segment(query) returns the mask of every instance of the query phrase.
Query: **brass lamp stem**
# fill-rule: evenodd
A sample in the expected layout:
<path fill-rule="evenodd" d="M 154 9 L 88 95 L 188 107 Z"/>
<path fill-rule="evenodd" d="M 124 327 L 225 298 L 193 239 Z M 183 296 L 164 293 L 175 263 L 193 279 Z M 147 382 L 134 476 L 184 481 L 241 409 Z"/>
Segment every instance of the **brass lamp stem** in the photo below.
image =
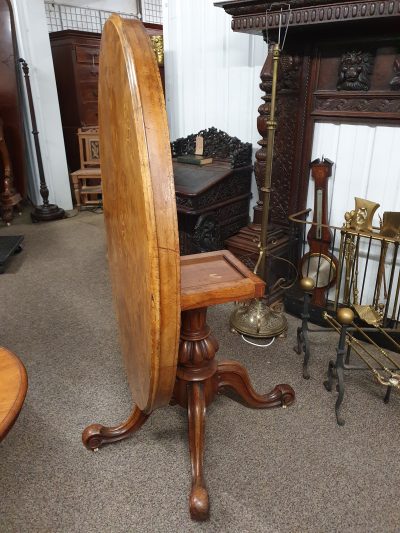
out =
<path fill-rule="evenodd" d="M 237 332 L 254 337 L 263 338 L 268 338 L 277 336 L 283 334 L 287 329 L 287 321 L 283 314 L 272 310 L 267 305 L 265 299 L 254 299 L 247 303 L 241 305 L 232 313 L 230 321 L 231 327 Z M 253 272 L 259 275 L 265 282 L 266 278 L 266 252 L 268 228 L 269 208 L 270 198 L 275 129 L 276 129 L 275 115 L 278 69 L 278 65 L 280 53 L 279 44 L 275 44 L 272 48 L 273 58 L 273 70 L 269 120 L 267 122 L 268 132 L 266 162 L 265 180 L 263 186 L 260 190 L 263 194 L 263 203 L 260 240 L 259 246 L 260 250 L 258 259 Z"/>
<path fill-rule="evenodd" d="M 269 209 L 271 189 L 272 170 L 274 147 L 275 130 L 277 125 L 275 119 L 276 97 L 277 88 L 278 68 L 280 54 L 279 43 L 273 45 L 273 64 L 272 87 L 271 93 L 270 114 L 269 119 L 267 122 L 268 134 L 267 143 L 265 182 L 261 190 L 263 194 L 263 205 L 261 225 L 260 244 L 260 254 L 259 259 L 255 268 L 255 273 L 259 273 L 261 278 L 266 282 L 266 254 L 269 214 Z"/>

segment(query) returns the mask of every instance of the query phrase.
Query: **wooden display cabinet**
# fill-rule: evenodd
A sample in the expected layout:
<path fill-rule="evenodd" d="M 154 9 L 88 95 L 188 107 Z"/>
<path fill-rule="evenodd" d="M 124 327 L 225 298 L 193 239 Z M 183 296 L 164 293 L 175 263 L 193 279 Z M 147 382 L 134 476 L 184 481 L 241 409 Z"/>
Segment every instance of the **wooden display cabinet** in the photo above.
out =
<path fill-rule="evenodd" d="M 78 128 L 90 126 L 98 126 L 98 77 L 101 34 L 75 30 L 65 30 L 50 33 L 50 38 L 59 102 L 68 165 L 70 173 L 80 168 L 79 148 L 77 134 Z M 144 24 L 149 35 L 162 34 L 162 25 Z M 163 84 L 164 74 L 164 67 L 160 65 L 159 69 Z"/>

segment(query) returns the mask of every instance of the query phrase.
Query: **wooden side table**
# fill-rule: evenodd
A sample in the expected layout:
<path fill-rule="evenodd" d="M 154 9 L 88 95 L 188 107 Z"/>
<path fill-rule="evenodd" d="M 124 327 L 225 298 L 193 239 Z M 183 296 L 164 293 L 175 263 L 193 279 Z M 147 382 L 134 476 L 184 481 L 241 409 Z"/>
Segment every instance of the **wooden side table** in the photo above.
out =
<path fill-rule="evenodd" d="M 205 520 L 209 515 L 209 499 L 203 471 L 204 440 L 206 408 L 218 393 L 232 392 L 239 401 L 252 408 L 286 407 L 294 401 L 294 390 L 286 384 L 277 385 L 270 393 L 260 395 L 254 391 L 245 368 L 237 362 L 215 360 L 218 344 L 206 322 L 207 306 L 259 297 L 264 293 L 264 283 L 226 250 L 180 257 L 173 174 L 164 98 L 152 49 L 142 24 L 137 20 L 129 20 L 113 15 L 106 22 L 103 33 L 100 67 L 100 133 L 104 205 L 110 272 L 122 351 L 134 406 L 130 416 L 125 422 L 111 428 L 94 423 L 84 430 L 82 437 L 85 447 L 94 450 L 102 445 L 123 439 L 140 428 L 155 409 L 170 404 L 177 404 L 187 409 L 192 480 L 189 503 L 192 519 Z M 119 102 L 114 108 L 109 102 Z"/>
<path fill-rule="evenodd" d="M 246 368 L 238 362 L 233 360 L 218 361 L 215 357 L 219 344 L 206 321 L 207 308 L 214 305 L 260 297 L 264 294 L 265 284 L 227 250 L 218 251 L 181 257 L 181 292 L 180 296 L 181 318 L 180 338 L 174 388 L 169 404 L 180 406 L 187 410 L 188 418 L 189 447 L 192 471 L 192 485 L 189 500 L 190 516 L 196 520 L 206 520 L 209 515 L 209 498 L 204 475 L 204 450 L 206 409 L 219 394 L 227 395 L 247 407 L 255 409 L 286 408 L 293 403 L 295 396 L 293 389 L 288 384 L 278 384 L 268 393 L 260 394 L 255 391 L 252 385 Z M 92 424 L 85 429 L 82 437 L 84 445 L 89 449 L 94 450 L 105 444 L 125 439 L 140 428 L 150 415 L 136 405 L 128 419 L 120 425 L 113 427 L 106 427 L 99 424 Z"/>
<path fill-rule="evenodd" d="M 6 348 L 0 347 L 0 441 L 4 439 L 16 420 L 20 412 L 27 392 L 28 382 L 26 370 L 23 364 L 17 356 Z"/>

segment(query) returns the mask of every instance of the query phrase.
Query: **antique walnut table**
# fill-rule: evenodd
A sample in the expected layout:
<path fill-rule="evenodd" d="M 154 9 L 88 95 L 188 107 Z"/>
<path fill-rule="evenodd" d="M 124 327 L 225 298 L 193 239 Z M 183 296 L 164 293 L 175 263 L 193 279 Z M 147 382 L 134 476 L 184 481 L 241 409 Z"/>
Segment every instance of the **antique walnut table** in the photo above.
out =
<path fill-rule="evenodd" d="M 259 395 L 252 389 L 245 367 L 233 361 L 217 362 L 214 357 L 219 345 L 206 322 L 207 306 L 261 296 L 265 285 L 228 251 L 219 251 L 180 258 L 174 185 L 165 104 L 157 66 L 147 34 L 139 21 L 122 19 L 114 14 L 105 25 L 101 47 L 99 87 L 100 137 L 102 155 L 104 210 L 107 233 L 109 264 L 122 351 L 133 400 L 135 406 L 128 420 L 116 427 L 105 427 L 95 423 L 84 430 L 82 438 L 85 446 L 93 450 L 104 444 L 123 439 L 141 427 L 155 408 L 176 403 L 188 410 L 189 441 L 192 470 L 192 485 L 189 502 L 191 517 L 202 521 L 209 516 L 209 499 L 203 475 L 203 459 L 205 411 L 216 395 L 229 390 L 236 394 L 238 400 L 253 408 L 285 407 L 294 401 L 294 391 L 287 385 L 278 385 L 269 394 Z"/>

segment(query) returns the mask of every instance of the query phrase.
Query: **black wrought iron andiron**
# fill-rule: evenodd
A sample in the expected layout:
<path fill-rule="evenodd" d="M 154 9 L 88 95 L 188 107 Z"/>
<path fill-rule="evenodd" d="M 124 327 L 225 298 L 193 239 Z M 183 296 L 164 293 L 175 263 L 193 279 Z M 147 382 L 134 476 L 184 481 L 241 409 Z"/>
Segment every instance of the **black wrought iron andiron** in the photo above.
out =
<path fill-rule="evenodd" d="M 22 57 L 17 61 L 21 64 L 25 80 L 32 126 L 32 132 L 34 139 L 36 155 L 39 173 L 40 185 L 40 194 L 43 200 L 43 204 L 40 206 L 36 206 L 31 214 L 32 222 L 57 220 L 65 217 L 65 211 L 54 204 L 49 203 L 49 192 L 45 178 L 41 153 L 40 145 L 38 137 L 39 133 L 37 129 L 37 125 L 35 112 L 32 95 L 29 73 L 29 68 L 26 62 Z"/>
<path fill-rule="evenodd" d="M 383 221 L 379 233 L 371 231 L 352 229 L 347 223 L 341 228 L 331 227 L 333 234 L 331 254 L 336 253 L 335 242 L 338 236 L 338 273 L 335 287 L 327 287 L 324 306 L 319 308 L 320 320 L 328 324 L 329 328 L 310 328 L 310 321 L 317 316 L 312 306 L 314 291 L 318 285 L 319 267 L 315 270 L 303 268 L 303 277 L 298 285 L 303 294 L 302 322 L 297 331 L 297 345 L 294 350 L 300 354 L 304 353 L 303 366 L 303 376 L 306 380 L 310 377 L 309 364 L 311 353 L 309 334 L 335 331 L 340 335 L 336 351 L 336 359 L 329 361 L 327 379 L 324 383 L 327 390 L 331 391 L 336 378 L 338 395 L 335 408 L 338 425 L 344 425 L 344 419 L 340 412 L 345 392 L 344 377 L 347 370 L 368 370 L 377 382 L 387 389 L 383 400 L 388 403 L 392 389 L 400 389 L 400 357 L 387 350 L 400 353 L 400 266 L 397 261 L 400 242 L 399 233 L 383 231 L 390 226 Z M 290 220 L 302 228 L 303 254 L 306 243 L 305 236 L 306 218 L 309 210 L 290 216 Z M 362 364 L 350 364 L 350 356 L 353 352 Z M 385 213 L 393 219 L 395 213 Z"/>

